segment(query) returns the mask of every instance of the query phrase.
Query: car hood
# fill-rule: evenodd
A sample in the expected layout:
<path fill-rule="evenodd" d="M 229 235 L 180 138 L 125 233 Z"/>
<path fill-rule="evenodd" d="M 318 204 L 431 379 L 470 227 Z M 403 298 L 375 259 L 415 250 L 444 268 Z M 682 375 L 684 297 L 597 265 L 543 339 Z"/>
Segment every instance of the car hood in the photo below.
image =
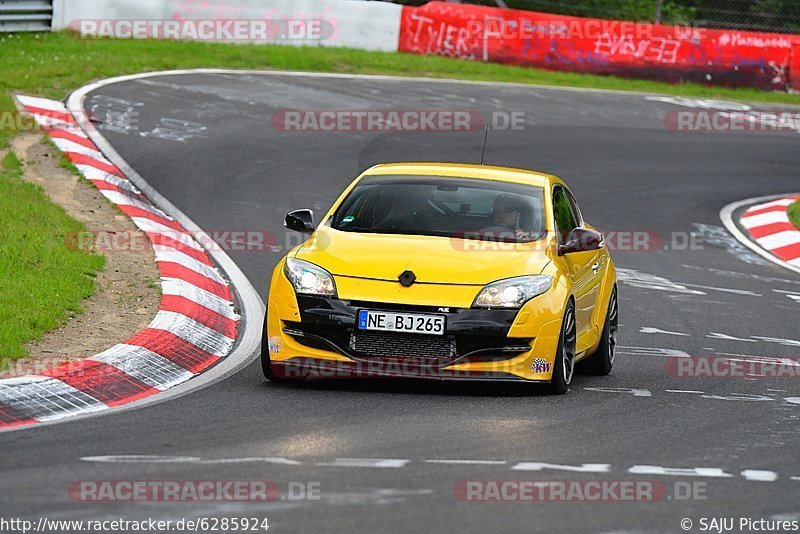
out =
<path fill-rule="evenodd" d="M 396 281 L 401 273 L 407 270 L 413 271 L 418 283 L 482 285 L 504 278 L 541 273 L 550 260 L 545 251 L 545 241 L 529 243 L 504 243 L 443 237 L 372 234 L 339 231 L 326 226 L 320 226 L 312 237 L 297 250 L 295 257 L 315 264 L 338 276 Z"/>

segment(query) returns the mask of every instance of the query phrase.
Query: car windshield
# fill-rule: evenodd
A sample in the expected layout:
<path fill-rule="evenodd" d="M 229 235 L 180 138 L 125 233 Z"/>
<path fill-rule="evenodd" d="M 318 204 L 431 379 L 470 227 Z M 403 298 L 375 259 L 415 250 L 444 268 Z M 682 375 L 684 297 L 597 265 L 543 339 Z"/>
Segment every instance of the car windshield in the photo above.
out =
<path fill-rule="evenodd" d="M 501 241 L 526 242 L 541 239 L 546 233 L 544 213 L 543 188 L 535 186 L 490 180 L 428 176 L 367 176 L 352 189 L 333 216 L 331 226 L 337 230 L 353 232 L 435 236 Z"/>

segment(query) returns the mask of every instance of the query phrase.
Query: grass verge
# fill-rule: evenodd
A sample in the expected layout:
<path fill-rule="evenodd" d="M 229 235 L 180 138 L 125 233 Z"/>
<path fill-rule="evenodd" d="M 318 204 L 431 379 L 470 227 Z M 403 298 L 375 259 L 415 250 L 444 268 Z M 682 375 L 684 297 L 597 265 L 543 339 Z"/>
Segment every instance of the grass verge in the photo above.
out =
<path fill-rule="evenodd" d="M 398 75 L 525 83 L 604 89 L 641 91 L 675 95 L 774 103 L 800 104 L 800 95 L 745 89 L 720 88 L 695 84 L 672 85 L 660 82 L 545 70 L 402 53 L 370 52 L 353 49 L 144 40 L 84 39 L 66 32 L 30 34 L 8 34 L 0 39 L 0 66 L 4 75 L 0 78 L 0 109 L 12 109 L 11 92 L 16 91 L 61 99 L 70 91 L 92 80 L 125 74 L 169 69 L 205 67 L 296 70 L 307 71 Z M 10 133 L 0 131 L 0 147 Z"/>
<path fill-rule="evenodd" d="M 104 266 L 104 257 L 91 254 L 68 245 L 70 233 L 84 231 L 84 226 L 50 201 L 43 189 L 22 179 L 22 164 L 13 152 L 9 151 L 3 158 L 0 167 L 0 370 L 11 360 L 25 356 L 23 344 L 58 326 L 68 317 L 81 312 L 79 302 L 93 293 L 96 273 Z"/>
<path fill-rule="evenodd" d="M 789 218 L 796 227 L 800 230 L 800 199 L 792 204 L 788 207 L 787 212 Z"/>

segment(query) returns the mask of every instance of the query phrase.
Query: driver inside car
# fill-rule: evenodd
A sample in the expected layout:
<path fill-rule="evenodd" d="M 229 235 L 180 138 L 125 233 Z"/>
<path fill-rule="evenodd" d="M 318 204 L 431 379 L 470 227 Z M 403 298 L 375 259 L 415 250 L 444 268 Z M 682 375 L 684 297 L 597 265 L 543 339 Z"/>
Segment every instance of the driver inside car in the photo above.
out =
<path fill-rule="evenodd" d="M 520 241 L 530 240 L 533 232 L 523 229 L 522 224 L 523 215 L 530 214 L 530 206 L 523 200 L 512 194 L 504 193 L 495 197 L 490 216 L 491 225 L 481 230 L 482 233 L 494 233 L 501 238 L 505 235 L 512 237 L 510 233 L 513 232 L 513 239 Z"/>

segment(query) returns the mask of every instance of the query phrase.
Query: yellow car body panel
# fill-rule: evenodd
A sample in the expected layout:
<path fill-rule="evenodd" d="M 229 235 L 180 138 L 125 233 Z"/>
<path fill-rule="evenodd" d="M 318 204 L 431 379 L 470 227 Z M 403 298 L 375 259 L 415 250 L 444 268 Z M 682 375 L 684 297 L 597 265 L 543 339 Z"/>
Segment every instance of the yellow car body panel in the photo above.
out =
<path fill-rule="evenodd" d="M 397 285 L 397 275 L 409 267 L 409 259 L 413 258 L 417 284 L 450 284 L 483 286 L 487 283 L 500 279 L 534 273 L 538 274 L 549 260 L 545 255 L 536 253 L 542 246 L 542 242 L 522 243 L 502 243 L 441 237 L 406 235 L 366 234 L 336 230 L 321 224 L 307 244 L 300 247 L 295 257 L 324 267 L 335 276 L 351 276 L 368 279 L 385 280 Z M 380 256 L 376 258 L 376 250 L 380 250 Z"/>
<path fill-rule="evenodd" d="M 545 274 L 553 277 L 553 284 L 548 291 L 527 301 L 516 313 L 507 335 L 508 339 L 529 339 L 530 350 L 499 361 L 458 361 L 442 370 L 457 372 L 500 373 L 523 380 L 546 382 L 551 380 L 565 308 L 572 299 L 578 326 L 576 361 L 583 358 L 598 346 L 611 293 L 616 285 L 616 271 L 606 248 L 560 256 L 557 252 L 558 241 L 553 213 L 553 186 L 567 187 L 555 176 L 512 168 L 440 163 L 378 164 L 357 177 L 335 202 L 306 242 L 289 252 L 287 256 L 307 261 L 330 272 L 335 282 L 338 300 L 417 306 L 469 309 L 480 291 L 488 283 L 517 276 Z M 529 243 L 501 243 L 432 236 L 361 233 L 336 230 L 328 224 L 343 200 L 363 177 L 376 175 L 418 175 L 491 180 L 538 186 L 544 190 L 544 209 L 547 234 L 543 239 Z M 302 323 L 294 288 L 284 272 L 285 257 L 275 268 L 272 276 L 264 338 L 269 347 L 268 359 L 276 363 L 296 361 L 351 362 L 352 358 L 329 348 L 308 346 L 286 332 L 287 325 Z M 398 282 L 398 274 L 412 268 L 417 282 L 406 288 Z M 532 366 L 535 359 L 549 363 L 545 372 L 535 372 Z"/>

